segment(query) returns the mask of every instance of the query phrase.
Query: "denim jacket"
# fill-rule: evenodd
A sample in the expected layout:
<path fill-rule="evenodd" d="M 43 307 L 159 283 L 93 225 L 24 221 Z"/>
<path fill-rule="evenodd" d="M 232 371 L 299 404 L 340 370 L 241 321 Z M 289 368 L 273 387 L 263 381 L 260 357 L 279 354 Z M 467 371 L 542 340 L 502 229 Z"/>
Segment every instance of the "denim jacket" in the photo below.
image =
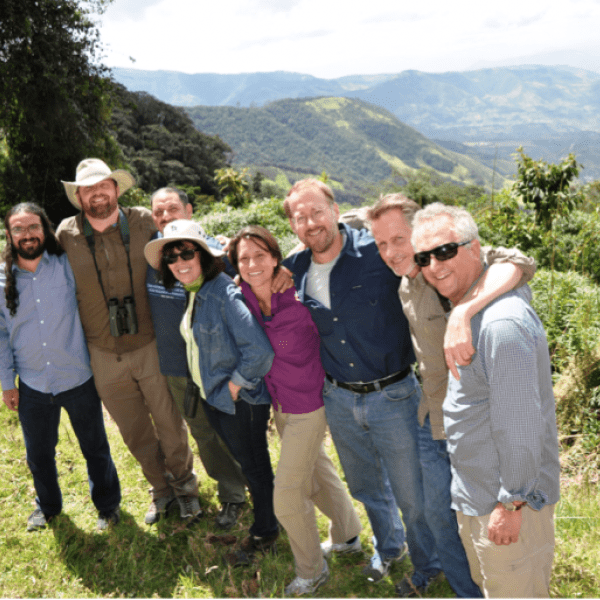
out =
<path fill-rule="evenodd" d="M 196 294 L 194 315 L 192 327 L 194 338 L 200 350 L 200 373 L 208 404 L 223 412 L 235 415 L 235 403 L 232 399 L 228 385 L 229 380 L 242 387 L 239 394 L 239 400 L 244 400 L 252 404 L 271 404 L 271 399 L 263 379 L 271 369 L 274 353 L 266 335 L 245 304 L 241 291 L 226 274 L 221 273 L 215 278 L 205 283 Z"/>

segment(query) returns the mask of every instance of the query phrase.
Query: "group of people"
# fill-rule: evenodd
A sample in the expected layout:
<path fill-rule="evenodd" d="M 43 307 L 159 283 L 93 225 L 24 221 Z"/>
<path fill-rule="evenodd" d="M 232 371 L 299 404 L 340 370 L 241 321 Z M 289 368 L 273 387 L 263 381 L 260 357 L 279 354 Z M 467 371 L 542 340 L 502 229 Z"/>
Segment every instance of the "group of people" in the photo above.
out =
<path fill-rule="evenodd" d="M 62 222 L 55 235 L 44 211 L 32 202 L 16 205 L 6 215 L 5 267 L 0 277 L 0 380 L 5 404 L 19 414 L 36 493 L 36 508 L 28 519 L 28 530 L 43 528 L 63 508 L 54 457 L 61 406 L 66 408 L 87 463 L 91 497 L 98 512 L 99 530 L 119 522 L 120 487 L 103 425 L 101 400 L 150 483 L 152 499 L 144 521 L 154 524 L 176 503 L 182 518 L 193 521 L 203 516 L 188 435 L 188 426 L 207 474 L 217 481 L 221 510 L 214 525 L 227 530 L 234 526 L 250 489 L 254 521 L 235 554 L 237 564 L 247 564 L 254 553 L 273 551 L 283 526 L 295 559 L 296 577 L 285 588 L 286 595 L 311 594 L 329 579 L 328 556 L 361 551 L 361 524 L 349 495 L 364 504 L 373 533 L 374 553 L 362 573 L 377 582 L 409 554 L 414 572 L 395 586 L 398 597 L 422 595 L 441 570 L 458 597 L 548 597 L 554 544 L 553 509 L 559 498 L 558 446 L 547 341 L 541 323 L 528 302 L 535 263 L 516 250 L 481 248 L 474 219 L 463 209 L 436 204 L 422 208 L 401 194 L 385 195 L 372 208 L 341 216 L 330 187 L 312 178 L 296 182 L 284 200 L 284 210 L 303 247 L 284 259 L 273 235 L 260 226 L 246 226 L 223 246 L 194 221 L 186 194 L 173 187 L 153 193 L 151 210 L 119 207 L 118 196 L 135 184 L 132 175 L 88 158 L 77 167 L 75 182 L 63 182 L 69 200 L 82 212 Z M 266 439 L 271 409 L 282 446 L 274 477 Z M 347 489 L 323 447 L 327 426 L 339 456 Z M 329 540 L 320 542 L 314 506 L 331 520 Z M 416 360 L 423 389 L 411 367 Z"/>

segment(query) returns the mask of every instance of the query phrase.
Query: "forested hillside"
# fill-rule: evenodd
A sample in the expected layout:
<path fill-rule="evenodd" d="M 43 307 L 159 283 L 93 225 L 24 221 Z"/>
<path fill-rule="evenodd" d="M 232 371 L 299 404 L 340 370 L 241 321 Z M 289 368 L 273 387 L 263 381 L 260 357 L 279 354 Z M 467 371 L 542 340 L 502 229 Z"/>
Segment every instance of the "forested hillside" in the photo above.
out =
<path fill-rule="evenodd" d="M 421 168 L 430 168 L 449 181 L 491 187 L 494 176 L 492 170 L 475 161 L 438 146 L 385 110 L 360 100 L 328 97 L 322 98 L 276 101 L 259 108 L 210 107 L 202 106 L 187 109 L 196 127 L 207 134 L 218 135 L 233 149 L 232 161 L 235 165 L 250 166 L 260 170 L 266 167 L 277 167 L 285 171 L 318 174 L 325 170 L 332 179 L 348 183 L 352 181 L 375 183 L 390 177 L 394 171 L 414 171 Z M 502 178 L 496 175 L 495 186 L 502 186 Z"/>

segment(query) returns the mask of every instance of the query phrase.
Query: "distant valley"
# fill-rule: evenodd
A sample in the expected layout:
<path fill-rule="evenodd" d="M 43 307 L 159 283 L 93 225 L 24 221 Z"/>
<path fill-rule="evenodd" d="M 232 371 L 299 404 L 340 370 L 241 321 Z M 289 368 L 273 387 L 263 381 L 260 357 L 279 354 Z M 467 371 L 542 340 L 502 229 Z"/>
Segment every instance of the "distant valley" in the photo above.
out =
<path fill-rule="evenodd" d="M 365 101 L 384 109 L 446 150 L 481 163 L 503 176 L 515 171 L 511 155 L 520 144 L 531 157 L 557 162 L 569 152 L 574 152 L 584 167 L 582 178 L 586 180 L 600 179 L 600 74 L 568 67 L 522 66 L 434 74 L 412 71 L 390 74 L 345 77 L 328 80 L 301 74 L 284 72 L 242 74 L 236 75 L 200 74 L 191 75 L 175 72 L 113 69 L 114 79 L 132 91 L 144 91 L 169 104 L 185 107 L 194 116 L 193 107 L 233 107 L 239 109 L 239 114 L 257 109 L 269 112 L 269 103 L 286 99 L 303 99 L 332 96 Z M 214 131 L 231 145 L 239 158 L 246 151 L 224 132 Z"/>

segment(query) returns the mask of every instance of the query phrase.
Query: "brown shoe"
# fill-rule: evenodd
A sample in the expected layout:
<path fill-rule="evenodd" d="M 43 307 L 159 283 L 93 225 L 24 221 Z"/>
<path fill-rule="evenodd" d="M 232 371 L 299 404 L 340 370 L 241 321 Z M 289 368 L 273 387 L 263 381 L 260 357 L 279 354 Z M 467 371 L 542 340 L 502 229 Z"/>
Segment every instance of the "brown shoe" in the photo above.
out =
<path fill-rule="evenodd" d="M 251 555 L 258 551 L 265 553 L 268 551 L 273 553 L 277 553 L 276 542 L 279 536 L 279 530 L 275 534 L 268 536 L 259 536 L 249 535 L 243 540 L 240 546 L 241 550 L 245 552 L 246 554 Z"/>

